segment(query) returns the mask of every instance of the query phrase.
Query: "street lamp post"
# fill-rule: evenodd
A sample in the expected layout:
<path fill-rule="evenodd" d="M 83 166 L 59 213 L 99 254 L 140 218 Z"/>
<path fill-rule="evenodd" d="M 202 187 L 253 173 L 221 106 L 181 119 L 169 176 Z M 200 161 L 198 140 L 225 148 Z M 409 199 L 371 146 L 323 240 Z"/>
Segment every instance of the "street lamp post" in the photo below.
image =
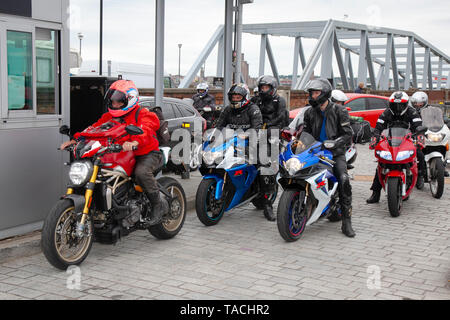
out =
<path fill-rule="evenodd" d="M 182 44 L 180 44 L 182 43 L 178 44 L 179 52 L 179 58 L 178 73 L 178 80 L 180 84 L 181 81 L 181 73 L 180 69 L 181 63 L 181 50 Z"/>
<path fill-rule="evenodd" d="M 78 36 L 80 42 L 79 49 L 79 54 L 81 58 L 81 50 L 82 44 L 82 40 L 84 37 L 84 35 L 80 32 L 79 31 Z"/>

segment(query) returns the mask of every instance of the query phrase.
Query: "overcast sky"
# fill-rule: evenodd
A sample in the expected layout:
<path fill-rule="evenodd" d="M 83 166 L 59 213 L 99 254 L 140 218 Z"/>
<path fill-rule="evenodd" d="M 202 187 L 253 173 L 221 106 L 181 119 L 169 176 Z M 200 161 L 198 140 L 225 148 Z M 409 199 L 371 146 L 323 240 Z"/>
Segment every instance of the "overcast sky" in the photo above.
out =
<path fill-rule="evenodd" d="M 253 4 L 244 5 L 243 23 L 289 22 L 324 20 L 333 19 L 342 21 L 347 14 L 346 21 L 412 31 L 443 51 L 450 56 L 450 0 L 381 0 L 377 1 L 323 0 L 254 0 Z M 178 44 L 182 42 L 181 57 L 181 74 L 186 73 L 219 25 L 224 23 L 225 0 L 167 0 L 165 8 L 165 71 L 172 74 L 178 74 Z M 104 0 L 104 42 L 103 55 L 105 60 L 149 64 L 154 65 L 155 14 L 155 0 Z M 82 43 L 82 56 L 84 60 L 98 59 L 99 27 L 99 0 L 71 0 L 71 48 L 79 48 L 78 32 L 82 32 L 84 36 Z M 285 37 L 269 37 L 280 74 L 292 74 L 294 39 Z M 258 76 L 260 36 L 243 34 L 243 52 L 250 65 L 250 76 Z M 217 47 L 206 63 L 206 75 L 216 75 Z M 305 52 L 308 58 L 317 40 L 304 40 Z M 266 73 L 270 73 L 270 64 L 266 62 Z M 385 43 L 386 40 L 375 40 L 370 43 Z M 353 65 L 358 59 L 353 55 Z M 356 44 L 349 39 L 348 44 Z"/>

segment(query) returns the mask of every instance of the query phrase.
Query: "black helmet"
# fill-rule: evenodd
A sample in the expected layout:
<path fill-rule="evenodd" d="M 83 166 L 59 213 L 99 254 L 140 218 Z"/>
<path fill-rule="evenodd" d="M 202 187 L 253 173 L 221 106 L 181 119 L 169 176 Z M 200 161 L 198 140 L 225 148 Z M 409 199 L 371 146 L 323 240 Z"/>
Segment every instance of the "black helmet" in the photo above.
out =
<path fill-rule="evenodd" d="M 312 107 L 316 107 L 320 106 L 326 102 L 331 96 L 332 91 L 332 87 L 330 83 L 327 79 L 319 78 L 320 79 L 315 79 L 310 81 L 307 85 L 306 89 L 309 93 L 309 97 L 308 99 L 309 103 Z M 321 93 L 316 99 L 312 99 L 312 91 L 321 91 Z"/>
<path fill-rule="evenodd" d="M 238 109 L 239 108 L 243 107 L 249 103 L 249 90 L 246 84 L 242 83 L 238 83 L 240 84 L 233 84 L 230 88 L 227 94 L 228 94 L 228 98 L 230 102 L 232 108 Z M 233 95 L 239 95 L 243 98 L 239 101 L 235 102 L 231 99 Z"/>
<path fill-rule="evenodd" d="M 389 108 L 393 115 L 398 116 L 399 116 L 403 115 L 406 111 L 408 107 L 409 100 L 409 96 L 404 92 L 400 91 L 396 92 L 394 92 L 389 99 Z"/>
<path fill-rule="evenodd" d="M 259 96 L 263 99 L 268 99 L 272 98 L 276 95 L 278 84 L 277 80 L 272 76 L 268 75 L 263 75 L 258 78 L 256 83 L 258 88 L 258 92 Z M 264 85 L 266 85 L 270 86 L 270 90 L 266 91 L 264 91 L 260 88 Z"/>

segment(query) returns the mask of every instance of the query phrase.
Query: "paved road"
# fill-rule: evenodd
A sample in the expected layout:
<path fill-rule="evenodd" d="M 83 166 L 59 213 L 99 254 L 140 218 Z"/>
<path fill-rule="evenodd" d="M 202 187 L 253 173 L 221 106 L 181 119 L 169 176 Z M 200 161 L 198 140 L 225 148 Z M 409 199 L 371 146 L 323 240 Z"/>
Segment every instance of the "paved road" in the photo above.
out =
<path fill-rule="evenodd" d="M 354 226 L 357 236 L 351 240 L 340 233 L 340 223 L 321 221 L 307 228 L 302 238 L 294 243 L 287 243 L 279 236 L 276 223 L 266 221 L 262 213 L 249 205 L 228 213 L 216 227 L 205 227 L 199 222 L 194 211 L 190 211 L 182 231 L 176 238 L 166 241 L 157 240 L 144 231 L 134 233 L 115 246 L 94 244 L 90 255 L 80 268 L 80 285 L 77 289 L 76 273 L 70 274 L 56 270 L 47 263 L 42 253 L 0 264 L 0 300 L 5 299 L 446 299 L 450 299 L 450 185 L 446 185 L 444 199 L 434 200 L 427 187 L 424 192 L 415 190 L 410 200 L 406 202 L 401 216 L 395 219 L 389 216 L 385 196 L 380 204 L 370 205 L 365 204 L 370 182 L 353 181 Z M 366 156 L 362 156 L 356 171 L 370 175 L 370 166 L 363 167 Z"/>

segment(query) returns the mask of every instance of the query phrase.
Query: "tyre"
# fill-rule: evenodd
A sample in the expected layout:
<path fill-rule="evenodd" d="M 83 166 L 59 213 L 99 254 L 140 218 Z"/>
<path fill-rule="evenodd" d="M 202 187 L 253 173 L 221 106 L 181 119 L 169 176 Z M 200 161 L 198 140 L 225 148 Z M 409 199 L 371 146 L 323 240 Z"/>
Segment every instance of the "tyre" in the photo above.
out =
<path fill-rule="evenodd" d="M 162 187 L 166 190 L 172 195 L 173 199 L 169 207 L 169 213 L 163 216 L 161 223 L 148 228 L 149 232 L 155 237 L 163 240 L 172 238 L 176 236 L 180 231 L 185 221 L 186 215 L 186 198 L 185 193 L 183 188 L 178 181 L 172 178 L 164 177 L 158 180 Z"/>
<path fill-rule="evenodd" d="M 74 206 L 71 200 L 67 199 L 62 199 L 57 202 L 45 219 L 41 235 L 41 248 L 49 263 L 58 269 L 65 270 L 72 265 L 79 265 L 85 260 L 91 249 L 93 241 L 93 226 L 90 216 L 86 219 L 84 236 L 80 238 L 76 234 L 77 223 L 81 220 L 81 214 L 74 211 Z"/>
<path fill-rule="evenodd" d="M 260 195 L 258 196 L 252 200 L 252 204 L 259 210 L 263 210 L 264 208 L 265 195 Z M 268 198 L 271 204 L 273 205 L 277 197 L 278 193 L 278 185 L 277 183 L 275 192 L 271 194 L 270 195 Z"/>
<path fill-rule="evenodd" d="M 430 186 L 431 192 L 433 197 L 437 199 L 441 198 L 443 194 L 445 182 L 445 169 L 444 164 L 440 158 L 435 158 L 431 161 L 434 161 L 434 172 L 431 173 Z"/>
<path fill-rule="evenodd" d="M 399 178 L 392 177 L 388 179 L 388 206 L 390 214 L 393 217 L 399 217 L 402 206 L 402 186 L 400 178 Z"/>
<path fill-rule="evenodd" d="M 283 239 L 288 242 L 292 242 L 298 240 L 302 235 L 305 228 L 308 217 L 307 207 L 305 204 L 305 199 L 306 195 L 305 191 L 291 190 L 285 190 L 282 194 L 279 201 L 277 212 L 277 226 L 280 234 Z"/>
<path fill-rule="evenodd" d="M 221 200 L 215 199 L 215 192 L 217 183 L 215 179 L 203 179 L 199 185 L 196 196 L 196 210 L 197 216 L 202 223 L 206 226 L 210 226 L 215 225 L 220 221 L 223 216 L 225 209 L 225 203 L 223 195 Z"/>

